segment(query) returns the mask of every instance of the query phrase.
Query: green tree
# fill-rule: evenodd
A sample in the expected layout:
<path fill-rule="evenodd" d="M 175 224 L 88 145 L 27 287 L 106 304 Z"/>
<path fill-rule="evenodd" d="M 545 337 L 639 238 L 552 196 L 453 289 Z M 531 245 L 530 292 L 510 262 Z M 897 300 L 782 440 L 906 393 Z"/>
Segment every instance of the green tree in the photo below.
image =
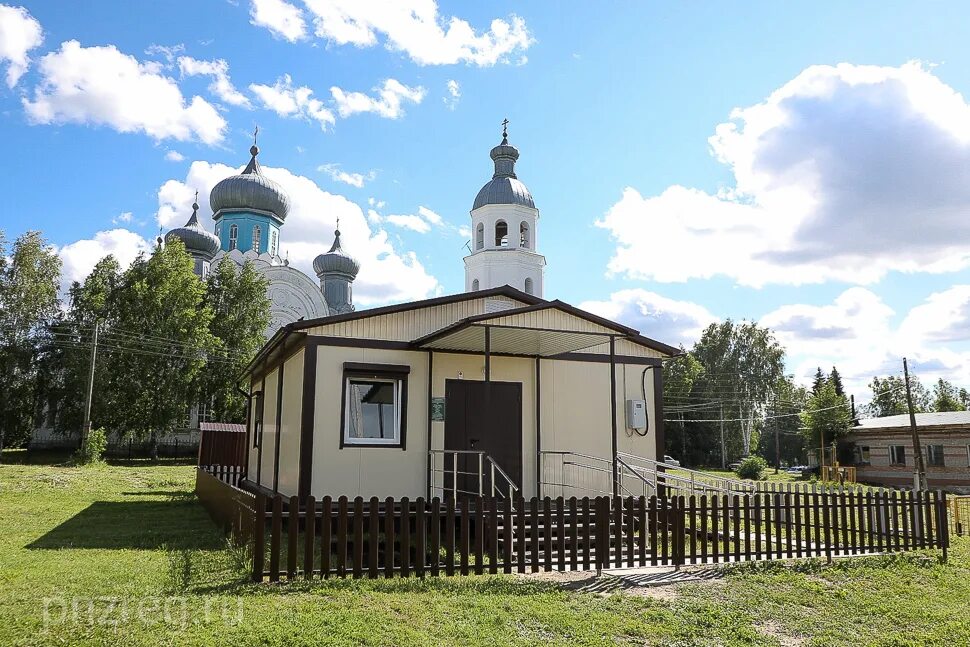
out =
<path fill-rule="evenodd" d="M 826 381 L 826 377 L 822 371 L 821 367 L 817 367 L 817 370 L 813 380 L 812 393 L 817 394 L 821 391 Z"/>
<path fill-rule="evenodd" d="M 960 403 L 964 408 L 964 410 L 970 410 L 970 392 L 965 388 L 961 388 L 958 394 L 958 398 Z"/>
<path fill-rule="evenodd" d="M 884 378 L 874 377 L 869 385 L 872 393 L 872 398 L 865 408 L 865 413 L 871 417 L 881 417 L 908 413 L 908 408 L 905 385 L 905 381 L 902 377 L 891 375 Z M 931 396 L 916 376 L 910 375 L 910 381 L 915 412 L 922 412 L 929 411 L 931 407 Z"/>
<path fill-rule="evenodd" d="M 193 263 L 180 241 L 173 241 L 155 250 L 150 257 L 139 256 L 123 275 L 112 299 L 118 340 L 127 339 L 129 343 L 115 342 L 106 354 L 105 369 L 117 379 L 118 400 L 124 403 L 116 422 L 117 428 L 137 438 L 151 440 L 152 456 L 157 458 L 157 439 L 183 426 L 191 405 L 197 402 L 201 374 L 206 365 L 206 354 L 216 348 L 216 341 L 210 332 L 213 311 L 205 302 L 205 286 L 193 272 Z"/>
<path fill-rule="evenodd" d="M 47 334 L 58 309 L 58 288 L 61 265 L 60 260 L 38 231 L 28 231 L 16 239 L 9 261 L 6 257 L 5 239 L 0 231 L 0 453 L 5 445 L 21 445 L 29 436 L 39 408 L 38 393 L 38 359 Z"/>
<path fill-rule="evenodd" d="M 777 456 L 781 464 L 800 464 L 805 462 L 805 436 L 800 430 L 801 422 L 799 413 L 806 407 L 809 393 L 805 387 L 796 385 L 790 377 L 785 376 L 776 387 L 776 399 L 771 402 L 768 411 L 768 415 L 763 432 L 759 439 L 757 453 L 766 459 L 768 463 L 774 465 Z M 776 451 L 776 438 L 778 446 Z"/>
<path fill-rule="evenodd" d="M 828 381 L 822 387 L 818 393 L 813 393 L 809 398 L 801 417 L 807 444 L 813 450 L 820 447 L 830 447 L 847 434 L 852 423 L 852 419 L 849 404 L 844 396 L 838 395 L 832 382 Z"/>
<path fill-rule="evenodd" d="M 666 452 L 671 455 L 678 456 L 685 465 L 696 465 L 695 438 L 688 434 L 686 430 L 685 413 L 696 411 L 696 406 L 691 404 L 694 385 L 705 370 L 698 360 L 689 352 L 685 352 L 682 347 L 682 354 L 665 363 L 663 367 L 663 377 L 665 408 L 665 415 L 681 419 L 680 425 L 668 423 L 665 427 L 665 440 Z"/>
<path fill-rule="evenodd" d="M 211 405 L 211 411 L 215 419 L 226 422 L 243 422 L 245 418 L 245 398 L 234 388 L 246 365 L 265 342 L 264 332 L 270 321 L 270 302 L 266 294 L 268 282 L 248 260 L 239 271 L 232 259 L 224 258 L 209 274 L 206 281 L 206 301 L 214 314 L 209 328 L 216 342 L 209 354 L 202 381 L 202 395 Z"/>
<path fill-rule="evenodd" d="M 841 378 L 841 377 L 836 367 L 833 366 L 832 371 L 828 379 L 834 386 L 837 395 L 844 397 L 846 396 Z"/>
<path fill-rule="evenodd" d="M 770 403 L 775 397 L 780 380 L 784 377 L 784 348 L 778 343 L 770 329 L 761 327 L 752 322 L 729 320 L 709 325 L 691 352 L 704 368 L 704 373 L 698 378 L 696 392 L 712 401 L 719 400 L 723 403 L 724 418 L 739 420 L 727 426 L 733 442 L 733 449 L 745 455 L 750 454 L 752 444 L 758 445 L 756 433 L 761 426 Z"/>
<path fill-rule="evenodd" d="M 966 411 L 966 406 L 960 400 L 960 395 L 955 387 L 949 382 L 941 378 L 934 384 L 932 395 L 932 410 L 938 412 Z"/>
<path fill-rule="evenodd" d="M 83 424 L 84 406 L 87 394 L 90 364 L 90 345 L 93 340 L 93 327 L 99 325 L 101 344 L 109 344 L 117 340 L 113 335 L 115 320 L 113 304 L 121 277 L 121 269 L 117 261 L 111 254 L 100 260 L 82 283 L 75 281 L 68 291 L 69 306 L 54 326 L 58 344 L 47 357 L 42 371 L 45 387 L 45 401 L 56 431 L 63 433 L 79 433 Z M 114 429 L 115 415 L 121 405 L 115 400 L 114 375 L 103 367 L 109 349 L 105 347 L 101 359 L 102 368 L 94 372 L 94 387 L 92 391 L 92 419 L 107 429 Z"/>

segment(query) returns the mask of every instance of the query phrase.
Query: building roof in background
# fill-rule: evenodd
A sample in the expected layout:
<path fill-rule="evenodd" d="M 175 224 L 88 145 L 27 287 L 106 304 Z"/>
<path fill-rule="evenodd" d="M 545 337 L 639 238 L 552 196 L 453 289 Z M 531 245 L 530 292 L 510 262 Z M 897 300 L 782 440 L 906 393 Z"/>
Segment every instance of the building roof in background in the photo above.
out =
<path fill-rule="evenodd" d="M 917 427 L 936 427 L 952 425 L 970 425 L 970 412 L 966 411 L 958 412 L 945 412 L 919 413 L 915 414 Z M 902 414 L 876 418 L 862 419 L 859 426 L 853 430 L 909 428 L 910 422 L 908 414 Z"/>

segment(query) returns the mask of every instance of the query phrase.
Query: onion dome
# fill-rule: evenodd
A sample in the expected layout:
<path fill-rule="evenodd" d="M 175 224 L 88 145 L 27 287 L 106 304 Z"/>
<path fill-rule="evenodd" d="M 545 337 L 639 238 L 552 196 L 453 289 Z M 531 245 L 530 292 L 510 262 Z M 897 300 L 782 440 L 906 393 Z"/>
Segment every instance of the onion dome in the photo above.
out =
<path fill-rule="evenodd" d="M 214 214 L 222 210 L 253 210 L 272 213 L 282 222 L 287 216 L 290 205 L 288 196 L 282 187 L 262 174 L 257 158 L 260 149 L 254 144 L 250 150 L 252 156 L 250 162 L 242 173 L 225 178 L 215 185 L 210 194 L 210 205 Z"/>
<path fill-rule="evenodd" d="M 508 143 L 507 132 L 507 119 L 503 124 L 503 138 L 501 143 L 490 151 L 490 156 L 494 163 L 495 169 L 492 180 L 485 184 L 476 196 L 472 210 L 491 204 L 511 204 L 524 206 L 535 209 L 535 205 L 531 194 L 526 186 L 518 180 L 514 170 L 515 163 L 519 157 L 518 149 Z"/>
<path fill-rule="evenodd" d="M 313 262 L 313 268 L 318 277 L 322 279 L 324 275 L 333 274 L 343 274 L 353 280 L 359 272 L 360 265 L 357 260 L 342 249 L 340 242 L 340 230 L 336 229 L 334 243 L 328 252 L 317 256 Z"/>
<path fill-rule="evenodd" d="M 210 261 L 220 249 L 221 243 L 218 237 L 201 226 L 197 214 L 199 206 L 196 202 L 192 204 L 193 212 L 187 223 L 183 226 L 169 231 L 165 237 L 166 243 L 175 240 L 181 240 L 190 254 L 200 256 Z"/>

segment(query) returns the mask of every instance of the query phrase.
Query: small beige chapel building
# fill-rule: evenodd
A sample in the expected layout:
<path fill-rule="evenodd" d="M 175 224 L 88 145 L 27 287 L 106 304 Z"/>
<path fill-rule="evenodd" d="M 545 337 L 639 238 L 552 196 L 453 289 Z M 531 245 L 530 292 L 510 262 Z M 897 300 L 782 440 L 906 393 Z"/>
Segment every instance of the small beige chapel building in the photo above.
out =
<path fill-rule="evenodd" d="M 678 353 L 676 348 L 641 335 L 638 331 L 559 301 L 542 299 L 545 261 L 536 248 L 539 213 L 526 186 L 514 175 L 518 153 L 503 134 L 503 142 L 491 151 L 496 173 L 479 193 L 471 213 L 474 242 L 466 262 L 466 293 L 297 321 L 281 327 L 250 364 L 245 377 L 249 398 L 245 488 L 270 494 L 302 497 L 442 497 L 472 495 L 515 497 L 643 493 L 648 483 L 636 470 L 663 458 L 662 361 Z M 337 244 L 314 263 L 356 276 L 357 262 Z"/>

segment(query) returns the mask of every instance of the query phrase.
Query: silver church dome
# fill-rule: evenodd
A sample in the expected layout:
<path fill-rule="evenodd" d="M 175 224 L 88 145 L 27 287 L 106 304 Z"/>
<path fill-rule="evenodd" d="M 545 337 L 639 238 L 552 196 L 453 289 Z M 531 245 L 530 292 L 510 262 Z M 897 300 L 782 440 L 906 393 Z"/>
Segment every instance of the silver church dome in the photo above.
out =
<path fill-rule="evenodd" d="M 490 156 L 494 163 L 495 170 L 492 179 L 481 188 L 475 199 L 472 210 L 491 204 L 512 204 L 535 208 L 532 196 L 528 189 L 516 176 L 514 166 L 519 156 L 518 150 L 508 143 L 507 130 L 503 128 L 503 137 L 502 142 L 491 150 Z"/>
<path fill-rule="evenodd" d="M 220 240 L 216 235 L 203 228 L 199 222 L 197 213 L 200 206 L 196 203 L 192 204 L 193 212 L 186 225 L 170 230 L 165 237 L 165 241 L 181 240 L 190 254 L 201 256 L 210 261 L 220 249 L 221 245 Z"/>
<path fill-rule="evenodd" d="M 254 144 L 250 150 L 252 157 L 245 170 L 240 174 L 227 177 L 215 185 L 210 194 L 210 205 L 214 214 L 224 209 L 250 209 L 272 213 L 281 221 L 286 219 L 290 205 L 288 196 L 280 185 L 262 175 L 257 159 L 259 148 Z"/>
<path fill-rule="evenodd" d="M 355 278 L 359 271 L 360 265 L 357 260 L 342 249 L 340 242 L 340 232 L 338 228 L 335 232 L 335 239 L 333 245 L 327 253 L 321 254 L 316 257 L 313 262 L 313 268 L 318 277 L 322 277 L 324 274 L 337 273 L 348 275 L 351 279 Z"/>

